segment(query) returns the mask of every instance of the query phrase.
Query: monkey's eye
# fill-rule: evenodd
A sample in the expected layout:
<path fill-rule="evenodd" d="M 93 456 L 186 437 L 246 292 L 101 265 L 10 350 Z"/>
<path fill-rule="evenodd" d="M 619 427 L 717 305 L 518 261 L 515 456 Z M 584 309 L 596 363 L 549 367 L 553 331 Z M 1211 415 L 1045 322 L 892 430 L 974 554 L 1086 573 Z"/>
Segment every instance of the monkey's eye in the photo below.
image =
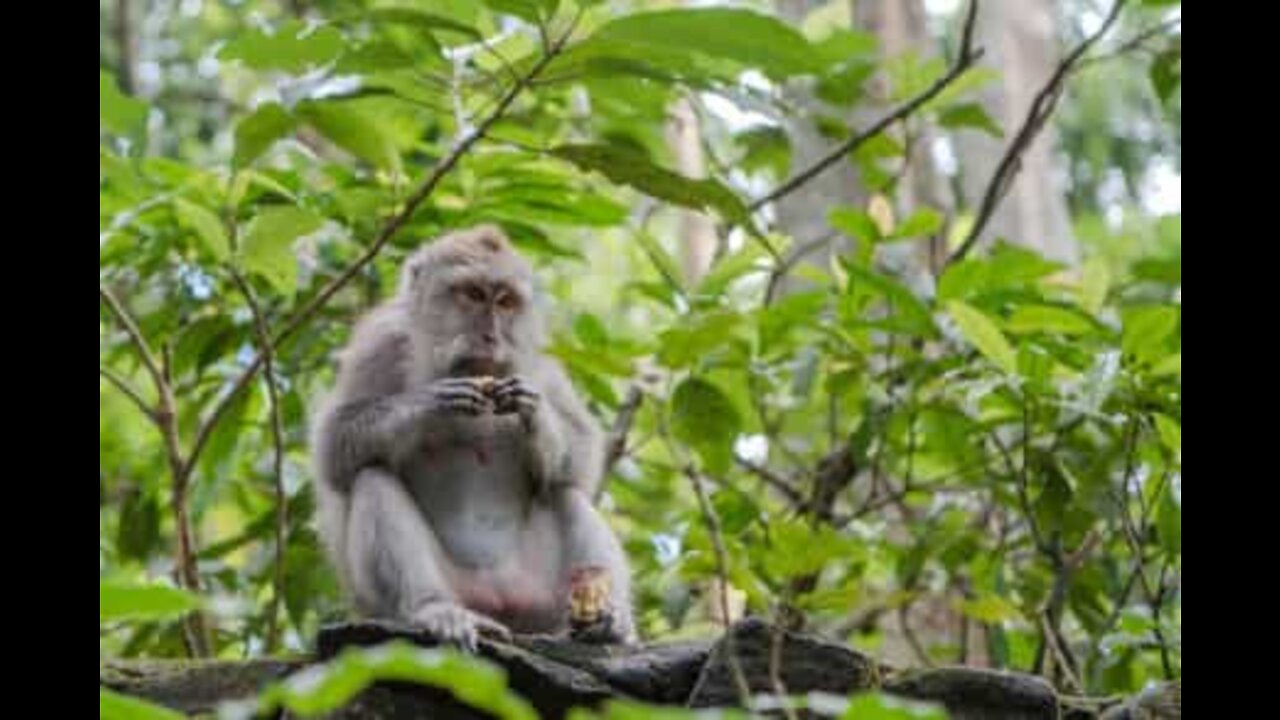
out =
<path fill-rule="evenodd" d="M 502 292 L 495 298 L 495 303 L 500 310 L 507 311 L 512 311 L 518 308 L 519 303 L 518 299 L 513 293 L 507 292 Z"/>
<path fill-rule="evenodd" d="M 463 298 L 470 302 L 478 304 L 483 304 L 486 300 L 486 295 L 483 289 L 476 285 L 465 285 L 456 289 L 456 292 Z"/>

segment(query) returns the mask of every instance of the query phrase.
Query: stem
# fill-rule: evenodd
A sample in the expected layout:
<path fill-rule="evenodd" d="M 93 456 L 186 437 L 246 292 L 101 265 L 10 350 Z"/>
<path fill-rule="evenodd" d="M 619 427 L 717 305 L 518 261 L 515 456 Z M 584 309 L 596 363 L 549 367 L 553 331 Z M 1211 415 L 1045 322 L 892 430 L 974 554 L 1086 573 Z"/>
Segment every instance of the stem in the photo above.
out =
<path fill-rule="evenodd" d="M 265 316 L 250 286 L 239 272 L 232 268 L 231 277 L 245 298 L 253 318 L 259 350 L 264 359 L 264 375 L 270 407 L 273 454 L 272 473 L 276 507 L 274 585 L 267 616 L 266 651 L 270 653 L 278 649 L 280 638 L 279 613 L 284 591 L 286 542 L 288 523 L 288 503 L 283 476 L 284 442 L 279 391 L 274 368 L 275 354 Z"/>

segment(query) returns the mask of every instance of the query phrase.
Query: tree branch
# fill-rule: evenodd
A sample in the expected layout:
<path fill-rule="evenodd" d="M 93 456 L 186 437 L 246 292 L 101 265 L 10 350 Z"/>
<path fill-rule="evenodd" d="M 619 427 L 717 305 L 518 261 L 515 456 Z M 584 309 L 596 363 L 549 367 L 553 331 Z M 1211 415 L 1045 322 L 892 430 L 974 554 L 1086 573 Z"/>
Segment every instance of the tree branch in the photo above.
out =
<path fill-rule="evenodd" d="M 802 494 L 793 485 L 769 468 L 735 454 L 734 459 L 739 466 L 757 476 L 767 484 L 780 492 L 787 500 L 794 510 L 801 511 L 807 504 Z"/>
<path fill-rule="evenodd" d="M 1144 46 L 1146 42 L 1163 33 L 1181 25 L 1183 19 L 1179 16 L 1165 21 L 1138 32 L 1127 40 L 1119 44 L 1113 49 L 1108 52 L 1100 54 L 1081 60 L 1077 69 L 1083 69 L 1092 65 L 1117 58 Z"/>
<path fill-rule="evenodd" d="M 440 161 L 406 201 L 402 209 L 386 223 L 365 252 L 320 291 L 288 320 L 272 341 L 275 348 L 280 347 L 320 310 L 340 290 L 344 287 L 378 256 L 384 247 L 409 220 L 420 206 L 461 159 L 507 111 L 512 103 L 564 48 L 576 28 L 576 20 L 545 54 L 508 90 L 495 107 L 474 130 L 462 137 Z M 241 372 L 199 428 L 189 461 L 192 466 L 204 449 L 214 428 L 233 400 L 264 367 L 265 357 L 259 352 Z"/>
<path fill-rule="evenodd" d="M 626 441 L 637 412 L 643 401 L 643 392 L 638 385 L 632 385 L 629 389 L 627 395 L 619 409 L 612 427 L 607 437 L 605 464 L 605 473 L 609 471 L 626 452 Z"/>
<path fill-rule="evenodd" d="M 268 393 L 273 453 L 272 472 L 276 509 L 274 586 L 267 616 L 266 651 L 273 652 L 278 649 L 280 637 L 279 613 L 284 591 L 286 539 L 288 524 L 288 505 L 283 476 L 284 442 L 279 391 L 274 368 L 275 355 L 266 318 L 250 285 L 238 271 L 232 268 L 231 277 L 244 297 L 252 314 L 259 350 L 264 359 L 264 377 Z"/>
<path fill-rule="evenodd" d="M 141 396 L 140 392 L 131 386 L 123 377 L 107 366 L 100 363 L 100 375 L 108 380 L 114 385 L 126 396 L 152 421 L 156 421 L 156 414 L 154 408 Z"/>
<path fill-rule="evenodd" d="M 747 208 L 753 212 L 793 192 L 822 173 L 851 152 L 895 123 L 914 112 L 954 82 L 982 56 L 982 50 L 972 48 L 972 31 L 978 0 L 970 0 L 964 28 L 962 45 L 955 61 L 946 74 L 937 80 L 928 88 L 902 104 L 864 131 L 855 135 L 842 143 L 829 153 L 776 188 L 750 203 Z"/>
<path fill-rule="evenodd" d="M 158 406 L 150 412 L 163 438 L 166 457 L 171 473 L 170 505 L 174 518 L 176 538 L 175 559 L 175 573 L 181 586 L 194 592 L 201 591 L 201 581 L 196 561 L 195 543 L 186 506 L 189 470 L 193 461 L 184 460 L 181 451 L 174 396 L 167 375 L 129 313 L 109 289 L 100 283 L 100 298 L 124 328 L 153 381 L 159 399 Z M 203 613 L 197 611 L 187 616 L 184 624 L 189 652 L 199 658 L 210 655 L 211 640 L 207 621 Z"/>
<path fill-rule="evenodd" d="M 100 284 L 100 299 L 104 302 L 125 331 L 139 356 L 157 389 L 161 388 L 165 383 L 158 360 L 143 336 L 132 317 L 111 291 L 104 285 Z"/>
<path fill-rule="evenodd" d="M 1052 114 L 1064 88 L 1065 80 L 1076 68 L 1082 57 L 1113 25 L 1128 0 L 1115 0 L 1110 11 L 1099 28 L 1071 51 L 1059 64 L 1047 82 L 1036 95 L 1021 126 L 1002 157 L 986 189 L 972 228 L 955 252 L 946 260 L 948 266 L 964 259 L 976 244 L 999 204 L 1007 193 L 1020 167 L 1020 159 Z"/>

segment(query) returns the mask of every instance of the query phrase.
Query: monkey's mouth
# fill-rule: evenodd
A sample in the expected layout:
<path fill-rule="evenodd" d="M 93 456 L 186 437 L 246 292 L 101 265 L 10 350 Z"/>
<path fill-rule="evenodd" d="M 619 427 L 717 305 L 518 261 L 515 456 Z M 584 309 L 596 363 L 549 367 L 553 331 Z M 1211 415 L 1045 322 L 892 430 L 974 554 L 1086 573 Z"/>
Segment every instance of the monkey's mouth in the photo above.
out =
<path fill-rule="evenodd" d="M 458 377 L 475 376 L 505 377 L 509 372 L 509 363 L 502 362 L 493 357 L 477 356 L 469 356 L 460 358 L 454 362 L 450 369 L 450 374 Z"/>

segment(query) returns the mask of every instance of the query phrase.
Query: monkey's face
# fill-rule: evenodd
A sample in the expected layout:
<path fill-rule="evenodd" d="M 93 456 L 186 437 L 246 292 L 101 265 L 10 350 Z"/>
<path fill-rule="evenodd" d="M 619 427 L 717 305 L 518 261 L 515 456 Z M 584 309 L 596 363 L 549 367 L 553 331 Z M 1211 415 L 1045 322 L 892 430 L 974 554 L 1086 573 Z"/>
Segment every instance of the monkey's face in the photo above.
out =
<path fill-rule="evenodd" d="M 437 373 L 452 376 L 480 376 L 503 377 L 513 374 L 530 358 L 541 342 L 541 326 L 532 306 L 532 270 L 495 228 L 484 227 L 449 236 L 431 245 L 409 263 L 406 290 L 411 298 L 415 325 L 432 356 L 431 361 Z"/>
<path fill-rule="evenodd" d="M 422 289 L 417 309 L 417 321 L 435 357 L 434 363 L 442 374 L 452 376 L 482 376 L 503 377 L 513 374 L 520 360 L 528 357 L 536 344 L 537 324 L 531 309 L 528 285 L 515 276 L 502 273 L 491 267 L 482 270 L 478 268 L 453 268 Z"/>

